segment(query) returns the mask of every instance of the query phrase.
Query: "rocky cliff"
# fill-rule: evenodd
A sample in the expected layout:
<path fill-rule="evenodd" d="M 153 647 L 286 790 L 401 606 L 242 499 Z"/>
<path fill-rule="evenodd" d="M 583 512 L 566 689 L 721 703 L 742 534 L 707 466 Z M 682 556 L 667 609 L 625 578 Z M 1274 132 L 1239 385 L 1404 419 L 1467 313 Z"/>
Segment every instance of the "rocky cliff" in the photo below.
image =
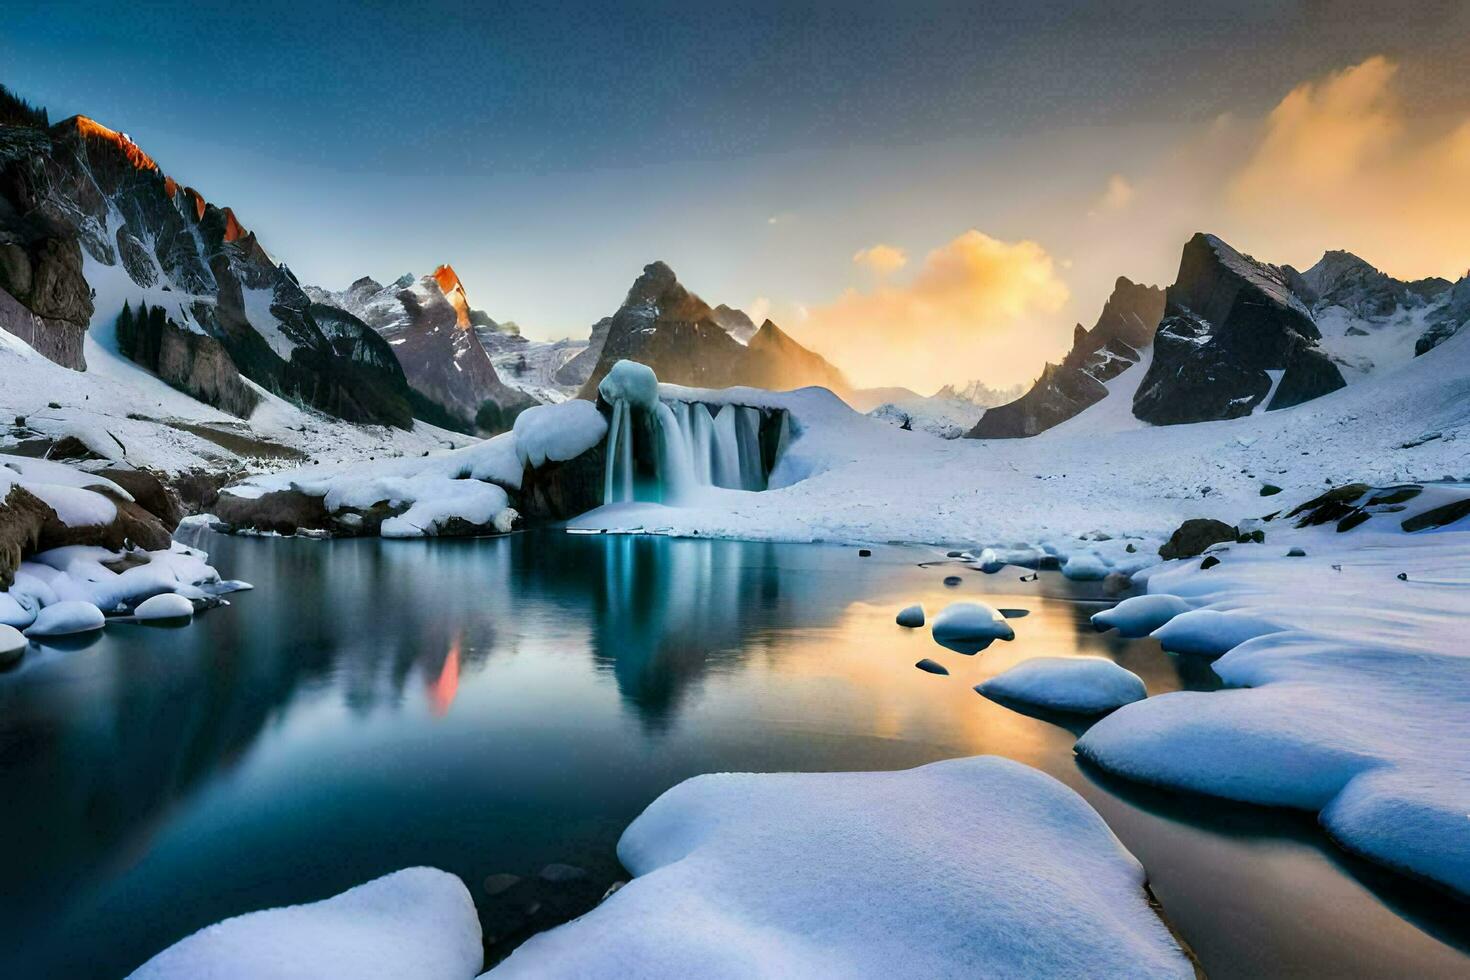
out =
<path fill-rule="evenodd" d="M 1076 324 L 1072 348 L 1060 364 L 1047 364 L 1031 389 L 1014 401 L 988 409 L 967 436 L 973 438 L 1012 438 L 1032 436 L 1074 416 L 1108 395 L 1104 384 L 1140 360 L 1140 350 L 1149 345 L 1164 310 L 1164 290 L 1119 277 L 1092 330 Z"/>
<path fill-rule="evenodd" d="M 799 344 L 768 319 L 744 344 L 717 320 L 714 309 L 679 283 L 672 269 L 660 261 L 646 266 L 616 313 L 595 327 L 591 346 L 563 369 L 563 373 L 583 367 L 588 359 L 595 363 L 580 392 L 582 398 L 596 398 L 597 386 L 614 363 L 624 358 L 651 366 L 662 381 L 697 387 L 719 388 L 741 385 L 781 390 L 819 384 L 843 395 L 850 388 L 840 372 L 821 356 Z M 721 318 L 738 328 L 740 322 L 728 312 Z"/>
<path fill-rule="evenodd" d="M 189 363 L 174 364 L 172 384 L 201 373 L 209 376 L 240 375 L 277 394 L 354 422 L 410 426 L 405 386 L 394 386 L 352 353 L 368 350 L 354 338 L 335 343 L 314 319 L 308 299 L 286 266 L 277 263 L 228 208 L 220 208 L 163 173 L 156 162 L 127 136 L 80 115 L 50 126 L 0 126 L 0 327 L 19 335 L 50 360 L 83 371 L 83 338 L 96 317 L 110 325 L 126 300 L 166 302 L 170 316 L 181 329 L 211 338 L 218 344 L 174 344 L 171 352 L 184 360 L 200 354 L 213 360 L 199 371 Z"/>
<path fill-rule="evenodd" d="M 1169 287 L 1164 315 L 1155 336 L 1152 362 L 1134 398 L 1134 416 L 1153 424 L 1174 424 L 1247 416 L 1265 401 L 1267 410 L 1289 407 L 1344 386 L 1341 371 L 1317 344 L 1321 334 L 1308 307 L 1291 287 L 1300 277 L 1294 272 L 1246 257 L 1215 236 L 1197 233 L 1185 246 L 1175 283 Z M 1279 384 L 1269 372 L 1280 371 Z"/>

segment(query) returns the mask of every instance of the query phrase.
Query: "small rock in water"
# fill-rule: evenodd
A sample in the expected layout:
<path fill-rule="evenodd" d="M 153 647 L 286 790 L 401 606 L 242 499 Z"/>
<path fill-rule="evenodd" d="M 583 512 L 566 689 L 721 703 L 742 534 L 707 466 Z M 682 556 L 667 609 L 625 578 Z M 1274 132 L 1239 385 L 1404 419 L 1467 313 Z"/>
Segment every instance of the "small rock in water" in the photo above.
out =
<path fill-rule="evenodd" d="M 1115 595 L 1127 591 L 1132 585 L 1132 578 L 1129 574 L 1118 571 L 1110 571 L 1103 581 L 1103 587 L 1106 594 Z"/>
<path fill-rule="evenodd" d="M 1305 557 L 1306 553 L 1301 547 L 1293 547 L 1286 554 L 1287 557 Z"/>
<path fill-rule="evenodd" d="M 943 584 L 948 587 L 956 587 L 962 583 L 962 577 L 958 576 L 948 576 L 943 579 Z"/>
<path fill-rule="evenodd" d="M 904 608 L 897 614 L 896 621 L 898 625 L 910 628 L 922 627 L 925 622 L 925 615 L 922 605 L 915 604 Z"/>
<path fill-rule="evenodd" d="M 482 885 L 484 892 L 489 895 L 497 895 L 506 891 L 521 881 L 521 877 L 513 874 L 505 873 L 491 874 L 485 878 Z"/>
<path fill-rule="evenodd" d="M 858 557 L 870 557 L 872 554 L 871 549 L 861 548 L 858 551 Z"/>
<path fill-rule="evenodd" d="M 1220 564 L 1220 560 L 1215 555 L 1207 555 L 1200 564 L 1200 570 L 1206 570 Z"/>
<path fill-rule="evenodd" d="M 576 866 L 560 863 L 547 864 L 540 872 L 539 877 L 545 881 L 558 883 L 576 880 L 586 877 L 587 873 L 584 869 Z"/>
<path fill-rule="evenodd" d="M 951 558 L 961 558 L 965 557 L 965 553 L 963 551 L 951 550 L 946 553 L 946 557 Z"/>
<path fill-rule="evenodd" d="M 948 675 L 949 672 L 947 668 L 933 660 L 928 658 L 923 658 L 914 665 L 919 669 L 937 675 Z"/>
<path fill-rule="evenodd" d="M 1023 618 L 1029 615 L 1029 610 L 1022 608 L 1001 608 L 997 611 L 1006 619 L 1010 619 Z"/>
<path fill-rule="evenodd" d="M 965 655 L 972 655 L 987 648 L 995 640 L 1013 640 L 1016 634 L 1002 614 L 985 603 L 975 602 L 958 602 L 948 606 L 934 618 L 931 629 L 934 640 L 941 645 Z"/>
<path fill-rule="evenodd" d="M 7 667 L 20 660 L 29 643 L 20 631 L 8 625 L 0 624 L 0 667 Z"/>
<path fill-rule="evenodd" d="M 1396 578 L 1401 581 L 1407 581 L 1408 579 L 1407 573 L 1401 572 L 1397 574 Z"/>

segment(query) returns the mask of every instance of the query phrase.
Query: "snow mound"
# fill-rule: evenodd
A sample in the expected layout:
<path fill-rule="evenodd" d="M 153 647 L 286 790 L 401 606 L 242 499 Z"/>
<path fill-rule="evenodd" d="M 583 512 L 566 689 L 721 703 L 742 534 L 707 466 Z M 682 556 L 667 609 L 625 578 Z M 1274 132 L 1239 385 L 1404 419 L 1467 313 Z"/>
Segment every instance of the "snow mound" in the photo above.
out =
<path fill-rule="evenodd" d="M 604 440 L 607 430 L 607 421 L 592 402 L 574 399 L 563 403 L 530 407 L 517 416 L 513 428 L 517 454 L 522 465 L 540 468 L 548 462 L 559 462 L 572 459 L 593 448 Z"/>
<path fill-rule="evenodd" d="M 896 615 L 896 621 L 898 625 L 909 628 L 919 628 L 925 624 L 925 613 L 922 605 L 916 604 L 904 608 Z"/>
<path fill-rule="evenodd" d="M 975 653 L 997 639 L 1014 640 L 1014 630 L 998 610 L 982 602 L 957 602 L 947 606 L 934 619 L 931 627 L 932 635 L 936 642 L 962 653 Z"/>
<path fill-rule="evenodd" d="M 978 685 L 975 689 L 986 697 L 1081 714 L 1103 714 L 1148 696 L 1144 683 L 1137 675 L 1108 659 L 1099 657 L 1045 657 L 1028 660 Z"/>
<path fill-rule="evenodd" d="M 481 930 L 470 895 L 458 877 L 436 869 L 423 867 L 400 870 L 319 902 L 255 912 L 228 919 L 193 934 L 155 956 L 131 975 L 136 980 L 322 980 L 329 977 L 356 980 L 467 980 L 475 975 L 483 960 Z"/>
<path fill-rule="evenodd" d="M 1083 581 L 1097 581 L 1105 578 L 1110 570 L 1108 564 L 1094 552 L 1087 550 L 1076 552 L 1069 556 L 1062 566 L 1062 574 L 1069 579 Z"/>
<path fill-rule="evenodd" d="M 145 600 L 136 607 L 133 614 L 140 620 L 158 620 L 191 618 L 194 612 L 193 604 L 189 599 L 176 593 L 161 593 Z"/>
<path fill-rule="evenodd" d="M 0 624 L 0 664 L 8 664 L 19 658 L 29 643 L 20 631 L 9 625 Z"/>
<path fill-rule="evenodd" d="M 656 375 L 650 367 L 635 361 L 618 360 L 600 383 L 598 389 L 600 397 L 609 404 L 622 400 L 632 407 L 655 412 L 659 401 L 659 386 Z"/>
<path fill-rule="evenodd" d="M 1164 594 L 1146 594 L 1125 599 L 1112 608 L 1098 612 L 1091 617 L 1092 624 L 1100 631 L 1116 627 L 1122 636 L 1133 638 L 1147 635 L 1158 629 L 1175 617 L 1191 610 L 1191 605 L 1176 596 Z"/>
<path fill-rule="evenodd" d="M 0 592 L 0 624 L 19 629 L 30 625 L 35 619 L 40 609 L 40 604 L 34 596 L 18 590 Z"/>
<path fill-rule="evenodd" d="M 487 977 L 875 977 L 1077 976 L 1194 977 L 1192 966 L 1146 901 L 1143 870 L 1085 801 L 1050 776 L 1003 758 L 981 757 L 945 761 L 901 772 L 701 775 L 661 795 L 623 834 L 617 855 L 636 877 L 588 915 L 528 940 Z M 986 829 L 974 834 L 971 819 Z"/>
<path fill-rule="evenodd" d="M 403 498 L 413 502 L 405 512 L 382 522 L 379 534 L 385 538 L 411 538 L 437 535 L 456 520 L 479 526 L 492 526 L 501 533 L 509 532 L 518 515 L 510 506 L 507 492 L 498 485 L 470 480 L 449 480 L 429 478 L 415 482 Z"/>
<path fill-rule="evenodd" d="M 81 600 L 66 600 L 44 607 L 26 631 L 26 635 L 34 637 L 52 637 L 69 635 L 101 629 L 105 624 L 105 618 L 101 610 L 94 604 Z"/>
<path fill-rule="evenodd" d="M 1149 634 L 1159 641 L 1164 650 L 1171 652 L 1217 657 L 1246 641 L 1262 635 L 1282 631 L 1280 626 L 1246 613 L 1208 609 L 1194 609 L 1180 613 Z"/>

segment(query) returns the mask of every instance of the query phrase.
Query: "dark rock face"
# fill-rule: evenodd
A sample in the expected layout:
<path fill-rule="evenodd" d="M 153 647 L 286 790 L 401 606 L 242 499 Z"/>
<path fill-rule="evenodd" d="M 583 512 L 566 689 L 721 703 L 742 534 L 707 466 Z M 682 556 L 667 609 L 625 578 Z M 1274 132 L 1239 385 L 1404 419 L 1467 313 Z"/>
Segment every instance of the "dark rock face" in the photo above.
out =
<path fill-rule="evenodd" d="M 411 390 L 415 412 L 429 421 L 469 434 L 491 434 L 508 429 L 518 412 L 537 402 L 499 379 L 481 333 L 500 329 L 488 315 L 469 306 L 464 287 L 451 267 L 445 265 L 418 280 L 407 274 L 385 288 L 368 277 L 357 281 L 340 294 L 312 288 L 308 291 L 318 301 L 311 306 L 333 323 L 365 323 L 374 339 L 368 344 L 353 330 L 344 331 L 361 363 L 371 365 L 373 370 L 402 377 Z M 335 325 L 325 331 L 331 336 L 336 329 Z"/>
<path fill-rule="evenodd" d="M 1419 290 L 1382 272 L 1354 254 L 1344 251 L 1327 251 L 1315 265 L 1292 282 L 1294 292 L 1309 306 L 1340 306 L 1359 318 L 1372 319 L 1388 317 L 1401 306 L 1410 307 L 1423 304 L 1427 297 L 1420 290 L 1432 292 L 1435 287 L 1432 280 L 1421 281 Z M 1284 267 L 1289 279 L 1295 270 Z"/>
<path fill-rule="evenodd" d="M 588 350 L 563 367 L 563 374 L 585 357 L 595 357 L 595 365 L 581 389 L 580 397 L 596 400 L 598 384 L 618 359 L 634 360 L 652 367 L 661 381 L 697 387 L 720 388 L 742 385 L 779 390 L 814 385 L 826 387 L 841 395 L 850 389 L 840 372 L 819 355 L 799 344 L 768 319 L 750 338 L 748 345 L 741 343 L 716 320 L 714 310 L 678 282 L 673 270 L 660 261 L 648 265 L 633 285 L 619 310 L 606 321 L 607 327 L 599 343 L 600 322 Z"/>
<path fill-rule="evenodd" d="M 526 518 L 537 521 L 563 521 L 593 509 L 603 504 L 605 453 L 605 443 L 600 443 L 591 450 L 565 462 L 548 461 L 541 469 L 526 466 L 520 489 L 510 491 L 517 509 Z"/>
<path fill-rule="evenodd" d="M 1046 365 L 1040 379 L 1020 399 L 986 410 L 967 438 L 1011 438 L 1031 436 L 1071 418 L 1107 395 L 1104 384 L 1140 360 L 1139 350 L 1151 342 L 1164 309 L 1164 289 L 1134 283 L 1120 276 L 1095 326 L 1090 331 L 1077 324 L 1072 348 L 1060 365 Z"/>
<path fill-rule="evenodd" d="M 37 552 L 70 545 L 94 545 L 117 551 L 134 545 L 149 550 L 167 549 L 170 545 L 172 529 L 139 503 L 127 500 L 112 489 L 97 485 L 88 488 L 108 498 L 116 507 L 116 517 L 107 525 L 72 527 L 62 522 L 50 506 L 20 485 L 14 485 L 0 501 L 0 590 L 8 589 L 13 582 L 15 570 L 24 559 Z"/>
<path fill-rule="evenodd" d="M 1185 246 L 1176 282 L 1168 290 L 1165 314 L 1156 334 L 1153 361 L 1136 394 L 1133 408 L 1136 417 L 1154 424 L 1177 424 L 1249 415 L 1271 391 L 1270 369 L 1284 371 L 1278 394 L 1266 410 L 1297 404 L 1344 386 L 1341 372 L 1315 348 L 1320 335 L 1309 311 L 1290 284 L 1302 277 L 1244 256 L 1216 237 L 1197 233 Z"/>
<path fill-rule="evenodd" d="M 243 380 L 222 344 L 210 335 L 188 331 L 167 316 L 162 308 L 141 306 L 136 314 L 127 305 L 117 323 L 118 350 L 125 356 L 151 371 L 171 385 L 198 399 L 243 419 L 248 418 L 260 401 L 259 396 Z"/>
<path fill-rule="evenodd" d="M 34 316 L 29 321 L 0 299 L 0 321 L 53 360 L 81 370 L 81 337 L 94 313 L 91 288 L 83 276 L 83 253 L 100 265 L 114 268 L 140 288 L 167 289 L 179 299 L 168 315 L 216 343 L 172 342 L 166 373 L 177 386 L 211 392 L 220 405 L 248 411 L 226 380 L 240 374 L 273 392 L 354 422 L 409 426 L 406 388 L 389 392 L 380 376 L 362 373 L 350 355 L 342 355 L 311 315 L 309 301 L 288 269 L 274 261 L 228 208 L 220 208 L 163 174 L 155 162 L 127 137 L 80 115 L 17 139 L 14 129 L 0 131 L 0 267 L 6 293 Z"/>
<path fill-rule="evenodd" d="M 1466 276 L 1449 288 L 1444 308 L 1435 316 L 1430 325 L 1417 340 L 1415 346 L 1415 355 L 1420 356 L 1457 334 L 1470 320 L 1470 276 Z"/>
<path fill-rule="evenodd" d="M 1223 542 L 1233 542 L 1238 538 L 1237 528 L 1214 519 L 1193 518 L 1185 521 L 1159 550 L 1159 555 L 1165 559 L 1190 558 L 1201 554 L 1211 545 Z"/>
<path fill-rule="evenodd" d="M 127 469 L 113 466 L 103 470 L 98 473 L 127 491 L 141 507 L 158 519 L 163 526 L 171 532 L 176 528 L 185 514 L 178 494 L 157 475 L 147 470 Z"/>

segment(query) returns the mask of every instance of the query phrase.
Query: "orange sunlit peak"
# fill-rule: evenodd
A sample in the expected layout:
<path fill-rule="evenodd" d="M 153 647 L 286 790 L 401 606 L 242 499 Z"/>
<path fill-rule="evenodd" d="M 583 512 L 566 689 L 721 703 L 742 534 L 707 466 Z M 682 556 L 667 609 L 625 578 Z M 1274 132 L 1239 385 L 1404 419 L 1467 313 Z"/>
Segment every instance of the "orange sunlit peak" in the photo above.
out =
<path fill-rule="evenodd" d="M 224 241 L 233 242 L 243 237 L 246 233 L 236 218 L 231 208 L 227 207 L 223 209 L 225 223 Z"/>
<path fill-rule="evenodd" d="M 470 324 L 468 301 L 463 285 L 453 268 L 448 264 L 441 264 L 433 271 L 432 276 L 443 293 L 455 309 L 457 323 L 460 328 L 468 328 Z"/>
<path fill-rule="evenodd" d="M 159 170 L 157 164 L 125 134 L 111 129 L 86 116 L 79 115 L 74 117 L 77 130 L 83 137 L 102 140 L 112 144 L 122 151 L 131 164 L 138 169 Z"/>

